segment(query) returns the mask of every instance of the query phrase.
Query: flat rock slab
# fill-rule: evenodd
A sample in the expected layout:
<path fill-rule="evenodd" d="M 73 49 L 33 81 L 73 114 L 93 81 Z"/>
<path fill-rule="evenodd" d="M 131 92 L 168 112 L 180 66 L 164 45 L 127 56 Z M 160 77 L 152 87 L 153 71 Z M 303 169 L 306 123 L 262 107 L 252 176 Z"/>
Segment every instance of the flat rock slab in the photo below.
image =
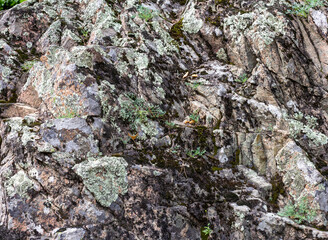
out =
<path fill-rule="evenodd" d="M 32 114 L 37 112 L 37 109 L 34 108 L 24 104 L 18 103 L 0 103 L 0 118 L 22 117 L 24 117 L 27 115 Z"/>

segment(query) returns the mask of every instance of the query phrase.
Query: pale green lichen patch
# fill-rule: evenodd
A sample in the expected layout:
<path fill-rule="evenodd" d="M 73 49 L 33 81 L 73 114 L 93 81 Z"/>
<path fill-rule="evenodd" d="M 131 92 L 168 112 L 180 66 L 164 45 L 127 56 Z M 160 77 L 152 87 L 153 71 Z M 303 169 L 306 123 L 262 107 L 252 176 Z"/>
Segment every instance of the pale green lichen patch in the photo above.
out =
<path fill-rule="evenodd" d="M 220 48 L 217 52 L 216 54 L 218 59 L 223 61 L 227 61 L 228 59 L 227 55 L 224 49 L 225 48 Z"/>
<path fill-rule="evenodd" d="M 308 138 L 310 139 L 311 143 L 316 144 L 314 145 L 319 146 L 324 145 L 328 143 L 328 137 L 324 134 L 314 129 L 318 125 L 317 123 L 317 118 L 316 118 L 312 116 L 305 116 L 300 112 L 295 114 L 294 114 L 293 118 L 287 117 L 289 116 L 285 116 L 283 117 L 287 120 L 289 127 L 290 133 L 293 138 L 297 138 L 299 134 L 303 134 Z M 305 125 L 302 121 L 304 116 L 306 121 Z"/>
<path fill-rule="evenodd" d="M 9 78 L 12 72 L 12 71 L 9 67 L 5 66 L 3 66 L 1 70 L 1 75 L 4 82 L 8 82 L 10 81 Z"/>
<path fill-rule="evenodd" d="M 92 31 L 95 39 L 101 39 L 104 34 L 104 30 L 107 29 L 112 28 L 116 31 L 114 32 L 119 32 L 121 28 L 121 24 L 119 22 L 118 24 L 118 19 L 115 15 L 113 10 L 108 6 L 105 1 L 89 1 L 89 2 L 84 12 L 83 19 L 87 24 L 87 26 L 86 26 L 88 30 Z M 112 39 L 115 40 L 116 36 L 112 36 Z M 94 19 L 96 19 L 95 23 Z"/>
<path fill-rule="evenodd" d="M 152 26 L 156 33 L 159 34 L 159 35 L 161 39 L 156 39 L 155 42 L 157 50 L 160 55 L 164 54 L 168 54 L 171 52 L 178 52 L 178 51 L 177 47 L 173 45 L 174 40 L 166 30 L 164 30 L 159 21 L 153 21 L 152 24 Z"/>
<path fill-rule="evenodd" d="M 40 44 L 41 42 L 41 45 L 46 44 L 49 46 L 52 45 L 59 45 L 60 37 L 61 33 L 61 29 L 62 23 L 61 25 L 61 20 L 56 20 L 58 21 L 53 22 L 48 29 L 42 36 L 39 41 Z"/>
<path fill-rule="evenodd" d="M 21 170 L 5 182 L 5 187 L 9 196 L 12 197 L 16 194 L 17 194 L 23 198 L 25 198 L 28 196 L 27 191 L 33 188 L 34 184 L 32 180 L 30 180 L 23 170 Z"/>
<path fill-rule="evenodd" d="M 11 131 L 9 135 L 10 137 L 14 137 L 20 135 L 21 135 L 21 139 L 23 146 L 26 146 L 27 143 L 31 141 L 34 142 L 37 137 L 36 133 L 34 133 L 30 127 L 26 126 L 24 126 L 23 122 L 23 118 L 17 117 L 13 118 L 10 118 L 7 122 L 7 123 L 10 127 Z"/>
<path fill-rule="evenodd" d="M 80 47 L 74 47 L 72 50 L 72 60 L 77 66 L 86 68 L 93 69 L 93 58 L 90 52 L 88 52 L 88 48 L 87 48 L 83 46 L 78 46 Z"/>
<path fill-rule="evenodd" d="M 182 18 L 183 17 L 182 23 L 183 25 L 183 30 L 189 33 L 197 33 L 202 27 L 204 23 L 203 22 L 201 19 L 196 18 L 196 14 L 195 3 L 192 1 L 191 0 L 188 10 L 183 14 Z"/>
<path fill-rule="evenodd" d="M 287 25 L 285 21 L 277 16 L 275 16 L 271 13 L 265 8 L 259 6 L 259 8 L 250 13 L 239 14 L 227 17 L 224 21 L 224 30 L 225 32 L 229 30 L 229 32 L 232 38 L 236 43 L 236 44 L 240 43 L 243 36 L 247 37 L 253 41 L 259 41 L 259 46 L 260 50 L 264 49 L 266 46 L 271 44 L 277 36 L 285 34 L 285 29 Z"/>
<path fill-rule="evenodd" d="M 132 49 L 128 49 L 126 52 L 126 56 L 128 59 L 130 64 L 132 64 L 136 66 L 138 70 L 138 71 L 141 75 L 145 69 L 148 67 L 149 61 L 148 57 L 146 54 L 137 52 L 136 50 Z"/>
<path fill-rule="evenodd" d="M 82 42 L 81 38 L 71 31 L 72 30 L 66 29 L 63 34 L 62 36 L 62 40 L 67 39 L 71 39 L 76 42 L 78 43 Z"/>
<path fill-rule="evenodd" d="M 124 194 L 128 191 L 127 174 L 126 168 L 128 165 L 124 158 L 118 157 L 106 157 L 94 158 L 90 157 L 87 161 L 81 163 L 74 166 L 74 170 L 82 179 L 84 184 L 89 191 L 93 193 L 96 199 L 101 205 L 105 207 L 110 207 L 111 203 L 117 200 L 119 194 Z"/>

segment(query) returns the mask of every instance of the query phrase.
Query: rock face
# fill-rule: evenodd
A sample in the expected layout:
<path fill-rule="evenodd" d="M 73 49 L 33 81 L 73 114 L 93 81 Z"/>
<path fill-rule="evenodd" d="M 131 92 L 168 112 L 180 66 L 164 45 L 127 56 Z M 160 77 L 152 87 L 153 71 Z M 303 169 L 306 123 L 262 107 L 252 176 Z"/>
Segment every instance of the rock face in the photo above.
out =
<path fill-rule="evenodd" d="M 328 239 L 328 44 L 327 3 L 315 5 L 302 15 L 292 10 L 295 3 L 285 1 L 229 0 L 190 1 L 160 0 L 147 1 L 63 0 L 28 0 L 0 13 L 0 234 L 3 239 L 243 239 Z"/>

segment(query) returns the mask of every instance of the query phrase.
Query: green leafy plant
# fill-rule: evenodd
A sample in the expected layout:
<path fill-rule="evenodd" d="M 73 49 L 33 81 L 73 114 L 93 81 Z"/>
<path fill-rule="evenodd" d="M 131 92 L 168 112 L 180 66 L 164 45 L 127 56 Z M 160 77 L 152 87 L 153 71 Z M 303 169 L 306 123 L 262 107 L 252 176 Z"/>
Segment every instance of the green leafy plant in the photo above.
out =
<path fill-rule="evenodd" d="M 81 32 L 83 36 L 83 37 L 87 38 L 89 34 L 89 31 L 85 29 L 82 29 Z"/>
<path fill-rule="evenodd" d="M 306 197 L 304 197 L 294 204 L 294 205 L 290 203 L 288 204 L 280 211 L 278 213 L 279 216 L 288 217 L 292 219 L 299 224 L 303 223 L 305 221 L 310 222 L 315 218 L 316 214 L 315 210 L 311 209 L 311 208 Z"/>
<path fill-rule="evenodd" d="M 174 154 L 177 154 L 181 147 L 182 146 L 177 145 L 175 146 L 170 148 L 170 152 Z"/>
<path fill-rule="evenodd" d="M 24 71 L 29 71 L 33 66 L 36 62 L 37 61 L 25 61 L 27 62 L 23 62 L 25 63 L 21 65 L 23 66 L 21 66 Z"/>
<path fill-rule="evenodd" d="M 195 158 L 199 156 L 203 156 L 206 152 L 206 150 L 201 150 L 199 146 L 196 150 L 189 150 L 187 151 L 187 155 L 190 157 Z"/>
<path fill-rule="evenodd" d="M 132 130 L 138 130 L 138 127 L 142 125 L 143 124 L 147 124 L 148 120 L 154 118 L 162 117 L 165 113 L 160 107 L 147 102 L 144 99 L 136 97 L 134 94 L 130 93 L 126 94 L 125 95 L 126 100 L 122 101 L 121 104 L 120 115 L 122 119 L 128 121 Z"/>
<path fill-rule="evenodd" d="M 189 117 L 190 119 L 195 121 L 196 122 L 200 121 L 199 120 L 199 116 L 197 112 L 192 113 L 194 114 L 189 115 Z"/>
<path fill-rule="evenodd" d="M 138 15 L 140 18 L 146 20 L 144 21 L 148 21 L 153 18 L 154 14 L 153 15 L 153 10 L 152 10 L 148 8 L 143 6 L 139 6 L 138 9 Z"/>
<path fill-rule="evenodd" d="M 12 7 L 16 5 L 25 1 L 26 0 L 0 0 L 0 10 L 10 9 Z"/>
<path fill-rule="evenodd" d="M 248 77 L 246 73 L 245 73 L 241 75 L 240 75 L 238 79 L 235 80 L 236 82 L 241 83 L 245 83 L 248 79 Z"/>
<path fill-rule="evenodd" d="M 203 84 L 200 82 L 188 83 L 187 81 L 186 85 L 194 89 L 196 89 L 201 85 Z"/>
<path fill-rule="evenodd" d="M 176 124 L 172 122 L 165 121 L 165 124 L 170 128 L 174 128 Z"/>
<path fill-rule="evenodd" d="M 205 236 L 209 236 L 213 231 L 210 227 L 210 223 L 208 223 L 208 225 L 204 227 L 204 230 L 203 228 L 202 232 Z"/>
<path fill-rule="evenodd" d="M 70 109 L 69 111 L 69 109 L 65 109 L 65 112 L 57 116 L 58 119 L 67 118 L 73 118 L 78 116 L 77 111 L 75 110 Z"/>
<path fill-rule="evenodd" d="M 320 7 L 320 6 L 324 6 L 324 1 L 322 0 L 305 0 L 305 2 L 301 3 L 294 3 L 291 7 L 293 8 L 289 10 L 286 12 L 292 14 L 302 17 L 307 17 L 311 8 Z"/>

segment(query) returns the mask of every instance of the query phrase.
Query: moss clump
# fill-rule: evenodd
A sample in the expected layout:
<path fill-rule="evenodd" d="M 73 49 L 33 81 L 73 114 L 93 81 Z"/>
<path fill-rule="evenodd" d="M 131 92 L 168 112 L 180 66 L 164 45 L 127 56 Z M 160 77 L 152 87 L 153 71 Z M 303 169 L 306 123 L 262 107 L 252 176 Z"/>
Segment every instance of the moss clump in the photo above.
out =
<path fill-rule="evenodd" d="M 174 0 L 173 2 L 179 3 L 181 5 L 185 5 L 187 2 L 187 0 Z"/>
<path fill-rule="evenodd" d="M 241 152 L 239 148 L 238 148 L 235 153 L 235 162 L 231 163 L 235 166 L 236 166 L 240 164 L 240 156 Z"/>
<path fill-rule="evenodd" d="M 215 0 L 215 4 L 218 5 L 219 4 L 224 5 L 225 4 L 229 4 L 229 0 Z"/>
<path fill-rule="evenodd" d="M 307 17 L 310 11 L 310 9 L 324 6 L 324 1 L 322 0 L 305 0 L 305 2 L 301 3 L 293 3 L 290 10 L 287 11 L 287 13 L 293 14 L 302 17 Z"/>
<path fill-rule="evenodd" d="M 111 203 L 117 200 L 119 194 L 124 194 L 128 191 L 127 174 L 126 168 L 128 165 L 124 158 L 118 157 L 102 157 L 100 158 L 90 158 L 86 161 L 81 163 L 74 166 L 74 170 L 82 179 L 84 184 L 88 189 L 89 191 L 93 193 L 96 199 L 101 205 L 105 207 L 110 207 Z"/>
<path fill-rule="evenodd" d="M 16 5 L 25 1 L 26 0 L 0 0 L 0 10 L 10 9 L 11 8 Z"/>
<path fill-rule="evenodd" d="M 183 25 L 182 20 L 183 22 L 183 18 L 181 19 L 171 27 L 170 32 L 169 32 L 172 38 L 176 40 L 178 40 L 184 36 L 182 31 Z"/>
<path fill-rule="evenodd" d="M 279 195 L 281 195 L 285 194 L 285 192 L 284 185 L 280 176 L 278 175 L 277 175 L 271 180 L 272 188 L 272 194 L 270 199 L 270 203 L 276 206 L 277 206 L 277 202 Z"/>
<path fill-rule="evenodd" d="M 220 21 L 220 16 L 215 16 L 217 17 L 206 17 L 205 22 L 206 22 L 213 25 L 217 27 L 220 27 L 221 26 Z"/>

